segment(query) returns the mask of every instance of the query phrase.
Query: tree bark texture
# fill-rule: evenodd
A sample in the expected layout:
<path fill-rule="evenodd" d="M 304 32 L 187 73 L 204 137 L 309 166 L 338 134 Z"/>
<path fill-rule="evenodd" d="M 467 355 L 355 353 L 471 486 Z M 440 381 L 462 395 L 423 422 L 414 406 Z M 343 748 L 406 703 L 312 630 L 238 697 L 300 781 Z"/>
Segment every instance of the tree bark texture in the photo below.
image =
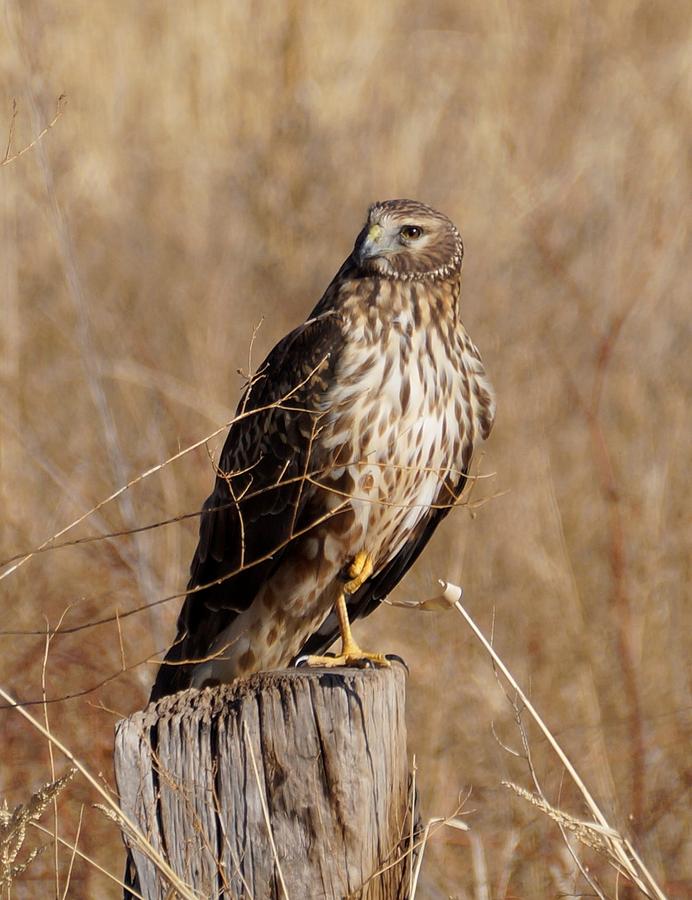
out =
<path fill-rule="evenodd" d="M 389 900 L 406 897 L 410 874 L 409 780 L 404 712 L 406 675 L 402 666 L 396 663 L 389 669 L 296 669 L 259 674 L 230 685 L 187 691 L 164 699 L 118 723 L 116 728 L 115 767 L 122 808 L 185 881 L 203 897 L 297 900 L 303 898 Z M 148 898 L 166 898 L 168 888 L 147 856 L 130 847 L 142 896 Z"/>

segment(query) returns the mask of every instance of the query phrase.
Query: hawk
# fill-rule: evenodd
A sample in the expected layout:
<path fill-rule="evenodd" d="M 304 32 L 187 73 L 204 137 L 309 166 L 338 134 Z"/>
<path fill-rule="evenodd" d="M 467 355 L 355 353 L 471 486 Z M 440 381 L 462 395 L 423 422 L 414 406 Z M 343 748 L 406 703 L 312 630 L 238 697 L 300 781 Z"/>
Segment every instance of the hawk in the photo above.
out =
<path fill-rule="evenodd" d="M 213 491 L 204 504 L 188 589 L 178 622 L 177 638 L 159 668 L 151 700 L 185 689 L 229 681 L 252 672 L 283 667 L 303 653 L 314 665 L 388 665 L 383 655 L 362 651 L 351 635 L 350 622 L 372 613 L 411 567 L 442 520 L 459 499 L 474 451 L 491 431 L 495 410 L 494 396 L 477 349 L 460 321 L 459 306 L 463 246 L 458 230 L 446 216 L 419 202 L 401 199 L 372 204 L 356 244 L 307 320 L 279 341 L 246 387 L 221 455 Z M 322 656 L 340 635 L 343 647 L 337 656 Z"/>

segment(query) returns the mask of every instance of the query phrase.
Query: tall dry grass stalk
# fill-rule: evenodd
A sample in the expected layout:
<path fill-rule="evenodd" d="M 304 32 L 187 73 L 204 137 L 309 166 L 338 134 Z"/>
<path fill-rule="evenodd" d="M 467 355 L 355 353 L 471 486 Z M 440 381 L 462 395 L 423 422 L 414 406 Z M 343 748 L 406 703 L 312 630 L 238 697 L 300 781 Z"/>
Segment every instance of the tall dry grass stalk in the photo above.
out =
<path fill-rule="evenodd" d="M 8 0 L 0 31 L 0 279 L 0 556 L 9 566 L 99 505 L 64 538 L 84 542 L 36 554 L 0 582 L 0 684 L 22 702 L 37 704 L 76 757 L 110 784 L 113 719 L 142 705 L 154 672 L 151 661 L 170 641 L 179 599 L 185 583 L 201 504 L 214 474 L 206 447 L 179 454 L 232 418 L 255 324 L 254 361 L 306 314 L 349 249 L 369 201 L 411 195 L 441 208 L 459 224 L 466 245 L 462 315 L 482 351 L 499 396 L 498 423 L 488 447 L 469 507 L 452 515 L 394 599 L 419 598 L 439 572 L 464 585 L 469 611 L 522 683 L 613 828 L 629 836 L 668 897 L 685 896 L 692 886 L 687 755 L 692 729 L 685 603 L 691 540 L 687 483 L 690 259 L 686 215 L 690 185 L 690 16 L 684 4 L 481 2 L 311 4 L 19 2 Z M 525 760 L 502 749 L 516 738 L 515 714 L 489 666 L 446 617 L 385 608 L 361 625 L 362 642 L 404 655 L 411 669 L 408 721 L 425 818 L 448 812 L 450 797 L 471 786 L 469 830 L 432 828 L 416 886 L 420 897 L 540 897 L 591 889 L 545 813 L 502 788 L 501 780 L 523 783 Z M 62 794 L 52 852 L 41 854 L 13 886 L 13 898 L 70 889 L 74 896 L 116 896 L 119 887 L 96 867 L 121 876 L 118 829 L 93 808 L 94 789 L 80 778 Z M 48 746 L 14 710 L 0 710 L 3 745 L 0 792 L 14 808 L 51 777 Z M 532 741 L 532 760 L 551 808 L 578 810 L 583 799 L 541 738 Z M 579 850 L 579 860 L 599 884 L 608 883 L 609 865 L 597 851 Z M 55 634 L 44 666 L 46 618 Z M 166 527 L 129 532 L 166 519 Z"/>

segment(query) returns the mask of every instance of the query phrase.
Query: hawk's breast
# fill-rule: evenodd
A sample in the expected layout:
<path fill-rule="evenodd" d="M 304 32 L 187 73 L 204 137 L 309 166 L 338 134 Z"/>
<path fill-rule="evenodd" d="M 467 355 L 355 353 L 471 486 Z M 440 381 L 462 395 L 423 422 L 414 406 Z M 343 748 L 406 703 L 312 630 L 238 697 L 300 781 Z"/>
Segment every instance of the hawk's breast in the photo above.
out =
<path fill-rule="evenodd" d="M 320 478 L 324 485 L 347 482 L 365 548 L 374 555 L 377 567 L 393 558 L 422 517 L 439 501 L 447 505 L 451 502 L 443 483 L 457 484 L 468 465 L 479 431 L 474 400 L 474 380 L 484 376 L 480 361 L 469 352 L 466 333 L 456 319 L 441 321 L 421 315 L 410 302 L 390 314 L 374 306 L 351 317 L 347 325 L 346 342 L 331 386 L 324 397 L 320 442 L 323 448 L 329 448 L 333 466 Z"/>

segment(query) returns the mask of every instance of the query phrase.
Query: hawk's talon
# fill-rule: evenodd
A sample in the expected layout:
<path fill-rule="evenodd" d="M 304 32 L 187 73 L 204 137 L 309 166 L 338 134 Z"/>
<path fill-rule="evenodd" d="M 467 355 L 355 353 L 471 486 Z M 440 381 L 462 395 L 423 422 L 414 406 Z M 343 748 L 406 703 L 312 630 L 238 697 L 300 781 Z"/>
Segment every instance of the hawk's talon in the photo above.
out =
<path fill-rule="evenodd" d="M 410 671 L 408 665 L 404 659 L 400 656 L 396 654 L 386 654 L 385 659 L 391 663 L 396 662 L 402 665 L 408 674 L 410 674 Z"/>
<path fill-rule="evenodd" d="M 335 658 L 336 654 L 331 652 L 326 652 L 323 657 L 315 657 L 310 654 L 303 654 L 296 658 L 293 663 L 293 667 L 309 667 L 312 665 L 311 660 L 318 658 L 332 659 Z"/>
<path fill-rule="evenodd" d="M 374 563 L 372 557 L 367 551 L 360 550 L 348 568 L 349 579 L 344 587 L 345 594 L 353 594 L 358 590 L 372 574 L 374 570 Z"/>

